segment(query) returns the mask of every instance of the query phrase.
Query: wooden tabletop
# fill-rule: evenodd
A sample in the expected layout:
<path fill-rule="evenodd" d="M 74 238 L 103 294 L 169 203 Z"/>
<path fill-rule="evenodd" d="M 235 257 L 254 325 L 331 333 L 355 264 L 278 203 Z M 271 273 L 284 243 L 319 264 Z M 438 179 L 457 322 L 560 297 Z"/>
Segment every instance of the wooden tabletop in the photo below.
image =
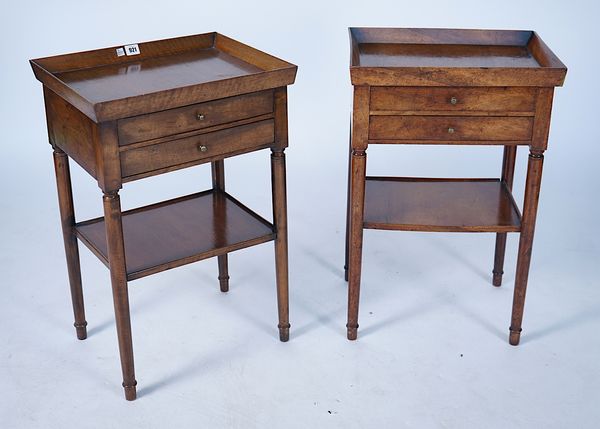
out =
<path fill-rule="evenodd" d="M 136 44 L 139 53 L 132 55 L 123 54 L 125 46 L 118 46 L 90 51 L 31 60 L 31 65 L 38 80 L 96 122 L 118 119 L 221 98 L 285 86 L 294 82 L 297 69 L 294 65 L 217 33 L 207 33 L 198 35 Z"/>
<path fill-rule="evenodd" d="M 372 28 L 350 28 L 351 52 L 351 76 L 353 85 L 398 86 L 562 86 L 566 72 L 566 67 L 534 31 L 428 29 Z"/>

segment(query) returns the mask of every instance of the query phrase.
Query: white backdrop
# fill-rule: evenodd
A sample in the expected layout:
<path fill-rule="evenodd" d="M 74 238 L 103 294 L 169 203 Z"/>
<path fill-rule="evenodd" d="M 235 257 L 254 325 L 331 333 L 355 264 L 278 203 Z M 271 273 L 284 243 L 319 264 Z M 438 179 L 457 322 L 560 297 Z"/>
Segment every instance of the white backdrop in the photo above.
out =
<path fill-rule="evenodd" d="M 0 211 L 0 418 L 1 428 L 218 427 L 255 428 L 360 427 L 595 428 L 599 422 L 600 330 L 598 162 L 600 149 L 598 114 L 598 7 L 595 1 L 421 1 L 241 2 L 143 1 L 57 2 L 12 2 L 1 7 L 0 125 L 3 132 Z M 282 345 L 277 338 L 272 243 L 236 253 L 230 259 L 231 291 L 226 296 L 218 292 L 216 261 L 205 261 L 133 282 L 130 289 L 139 399 L 131 404 L 123 399 L 108 272 L 84 247 L 80 246 L 89 335 L 85 342 L 75 340 L 50 150 L 47 140 L 41 88 L 26 61 L 31 58 L 212 31 L 220 32 L 298 65 L 297 81 L 289 90 L 288 192 L 290 235 L 291 342 Z M 348 26 L 535 29 L 569 68 L 564 88 L 557 88 L 543 182 L 521 346 L 507 345 L 517 240 L 509 237 L 503 287 L 491 287 L 494 235 L 365 232 L 359 341 L 345 340 L 346 288 L 342 271 L 348 124 L 350 105 Z M 369 174 L 492 177 L 499 175 L 502 148 L 393 147 L 369 149 Z M 269 153 L 263 151 L 226 162 L 227 185 L 231 193 L 270 219 Z M 202 190 L 209 185 L 209 168 L 202 166 L 126 185 L 121 193 L 124 209 Z M 95 183 L 78 167 L 72 164 L 76 211 L 79 220 L 101 215 L 101 194 Z M 518 201 L 522 199 L 526 150 L 519 150 L 515 182 Z"/>

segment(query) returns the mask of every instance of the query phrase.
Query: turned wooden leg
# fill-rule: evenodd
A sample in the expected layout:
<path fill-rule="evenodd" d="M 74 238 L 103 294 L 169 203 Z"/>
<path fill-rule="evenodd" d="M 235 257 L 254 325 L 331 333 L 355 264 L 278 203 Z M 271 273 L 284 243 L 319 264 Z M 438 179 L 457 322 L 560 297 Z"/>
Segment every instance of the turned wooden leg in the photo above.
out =
<path fill-rule="evenodd" d="M 537 150 L 530 150 L 527 172 L 520 237 L 516 272 L 512 314 L 509 341 L 511 345 L 518 345 L 520 338 L 524 306 L 531 256 L 534 233 L 542 173 L 543 159 L 543 151 Z"/>
<path fill-rule="evenodd" d="M 125 256 L 119 192 L 105 193 L 103 199 L 109 263 L 113 297 L 116 323 L 123 379 L 123 386 L 125 393 L 125 398 L 130 401 L 136 399 L 136 385 L 134 365 L 131 326 Z"/>
<path fill-rule="evenodd" d="M 348 167 L 347 190 L 347 199 L 346 222 L 345 249 L 344 277 L 345 281 L 348 281 L 349 248 L 350 226 L 350 201 L 351 175 L 352 144 L 351 134 L 352 128 L 350 125 L 349 142 Z"/>
<path fill-rule="evenodd" d="M 289 340 L 289 331 L 290 327 L 289 318 L 288 275 L 288 255 L 287 232 L 287 213 L 286 190 L 286 178 L 285 155 L 282 149 L 272 149 L 271 160 L 272 182 L 273 216 L 276 233 L 275 246 L 277 297 L 279 321 L 278 325 L 280 337 L 280 340 L 284 342 Z"/>
<path fill-rule="evenodd" d="M 360 287 L 361 274 L 363 230 L 364 198 L 365 191 L 366 157 L 366 151 L 354 149 L 352 153 L 351 162 L 350 216 L 349 247 L 349 265 L 348 309 L 347 338 L 354 341 L 357 337 Z"/>
<path fill-rule="evenodd" d="M 224 160 L 219 160 L 211 163 L 213 189 L 216 191 L 225 191 Z M 217 256 L 218 262 L 218 269 L 219 273 L 218 277 L 221 292 L 227 292 L 229 289 L 228 258 L 227 254 Z M 216 231 L 220 233 L 225 231 Z"/>
<path fill-rule="evenodd" d="M 494 263 L 493 274 L 493 285 L 499 287 L 500 285 L 501 287 L 505 255 L 507 233 L 497 233 L 496 238 Z M 509 191 L 512 191 L 517 146 L 505 146 L 504 151 L 501 178 L 502 181 Z"/>
<path fill-rule="evenodd" d="M 74 232 L 75 220 L 73 200 L 69 165 L 67 156 L 59 147 L 54 147 L 54 151 L 53 155 L 58 194 L 61 221 L 68 273 L 70 288 L 77 338 L 83 340 L 87 338 L 87 334 L 82 286 L 79 255 L 77 239 Z"/>

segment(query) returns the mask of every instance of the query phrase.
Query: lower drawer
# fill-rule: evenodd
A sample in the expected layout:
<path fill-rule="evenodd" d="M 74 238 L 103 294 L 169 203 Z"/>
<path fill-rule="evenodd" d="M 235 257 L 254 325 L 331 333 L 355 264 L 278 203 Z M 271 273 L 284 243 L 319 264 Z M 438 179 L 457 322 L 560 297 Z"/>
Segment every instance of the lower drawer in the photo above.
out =
<path fill-rule="evenodd" d="M 270 119 L 258 122 L 209 133 L 172 140 L 165 142 L 133 149 L 127 149 L 121 152 L 121 171 L 124 178 L 181 165 L 195 162 L 199 163 L 203 160 L 231 153 L 240 153 L 257 149 L 271 145 L 274 141 L 274 121 Z"/>
<path fill-rule="evenodd" d="M 371 116 L 369 123 L 369 140 L 426 140 L 501 141 L 525 141 L 531 138 L 532 132 L 533 118 L 527 117 L 486 117 L 430 116 Z"/>

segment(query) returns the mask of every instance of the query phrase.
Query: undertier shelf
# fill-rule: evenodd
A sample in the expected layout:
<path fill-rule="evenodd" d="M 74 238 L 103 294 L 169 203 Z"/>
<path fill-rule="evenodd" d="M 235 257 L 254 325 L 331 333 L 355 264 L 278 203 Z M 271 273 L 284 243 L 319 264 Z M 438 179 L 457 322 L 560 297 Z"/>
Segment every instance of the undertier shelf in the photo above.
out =
<path fill-rule="evenodd" d="M 273 240 L 275 236 L 273 225 L 224 192 L 211 190 L 123 212 L 122 219 L 128 281 L 196 261 Z M 76 224 L 76 233 L 79 239 L 108 266 L 108 256 L 104 218 L 98 218 Z"/>
<path fill-rule="evenodd" d="M 521 215 L 508 188 L 498 179 L 442 179 L 379 177 L 367 177 L 365 193 L 364 228 L 373 229 L 416 231 L 449 232 L 520 232 Z"/>

